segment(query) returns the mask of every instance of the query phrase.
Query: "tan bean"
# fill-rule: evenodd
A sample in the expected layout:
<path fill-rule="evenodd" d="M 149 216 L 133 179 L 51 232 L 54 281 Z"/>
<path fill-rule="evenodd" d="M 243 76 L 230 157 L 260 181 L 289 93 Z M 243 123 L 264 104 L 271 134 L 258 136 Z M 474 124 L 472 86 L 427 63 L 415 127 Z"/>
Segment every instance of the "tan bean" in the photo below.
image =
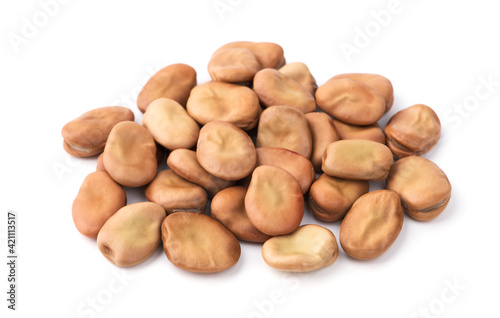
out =
<path fill-rule="evenodd" d="M 321 172 L 322 160 L 323 155 L 327 146 L 331 143 L 335 141 L 339 140 L 339 136 L 332 120 L 326 113 L 313 112 L 305 114 L 305 116 L 308 121 L 312 137 L 312 153 L 310 159 L 314 167 L 316 172 Z"/>
<path fill-rule="evenodd" d="M 103 157 L 104 157 L 104 153 L 102 153 L 98 156 L 97 160 L 96 171 L 99 171 L 106 172 L 106 170 L 104 166 Z"/>
<path fill-rule="evenodd" d="M 349 73 L 345 74 L 340 74 L 333 77 L 329 80 L 344 78 L 349 78 L 356 81 L 361 82 L 371 87 L 380 93 L 384 97 L 386 104 L 385 108 L 385 112 L 388 112 L 391 108 L 393 104 L 394 99 L 393 88 L 392 84 L 390 80 L 383 76 L 378 74 L 360 73 Z"/>
<path fill-rule="evenodd" d="M 211 215 L 229 229 L 238 239 L 253 242 L 264 242 L 271 237 L 270 236 L 261 232 L 255 228 L 248 218 L 245 208 L 245 196 L 247 191 L 247 187 L 241 186 L 234 186 L 222 190 L 215 195 L 211 203 Z"/>
<path fill-rule="evenodd" d="M 282 47 L 276 43 L 266 42 L 258 42 L 240 41 L 228 43 L 219 48 L 217 51 L 223 50 L 231 48 L 241 48 L 250 50 L 256 57 L 258 61 L 262 68 L 278 68 L 285 64 L 284 52 Z"/>
<path fill-rule="evenodd" d="M 187 149 L 176 149 L 170 153 L 167 159 L 168 166 L 177 174 L 188 181 L 199 185 L 206 189 L 206 190 L 212 197 L 221 190 L 234 185 L 234 182 L 218 178 L 206 171 L 199 163 L 195 151 Z"/>
<path fill-rule="evenodd" d="M 77 157 L 89 157 L 101 153 L 104 149 L 108 137 L 113 127 L 118 123 L 124 121 L 134 121 L 134 114 L 130 109 L 120 106 L 112 106 L 108 107 L 103 107 L 92 110 L 85 113 L 73 120 L 67 123 L 62 129 L 62 135 L 64 139 L 63 145 L 65 150 L 70 154 Z"/>
<path fill-rule="evenodd" d="M 288 234 L 297 229 L 301 222 L 304 211 L 304 198 L 300 186 L 294 177 L 289 173 L 283 169 L 273 166 L 264 165 L 255 168 L 245 199 L 245 207 L 248 217 L 253 225 L 260 231 L 266 234 L 274 236 L 279 235 Z"/>
<path fill-rule="evenodd" d="M 150 201 L 161 205 L 168 214 L 180 211 L 187 211 L 197 213 L 203 213 L 205 209 L 208 200 L 205 190 L 200 186 L 190 182 L 177 175 L 173 170 L 163 170 L 158 172 L 155 178 L 145 187 L 145 195 Z"/>
<path fill-rule="evenodd" d="M 257 154 L 257 166 L 266 165 L 277 166 L 292 174 L 299 184 L 304 195 L 309 189 L 316 176 L 311 162 L 301 155 L 295 152 L 282 148 L 260 147 L 256 148 Z"/>
<path fill-rule="evenodd" d="M 225 49 L 220 49 L 213 54 L 208 65 L 208 71 L 212 80 L 217 81 L 230 83 L 251 82 L 256 73 L 262 68 L 256 57 L 250 50 L 242 48 L 227 48 Z"/>
<path fill-rule="evenodd" d="M 300 227 L 290 234 L 270 238 L 263 244 L 262 251 L 262 255 L 266 263 L 273 268 L 284 271 L 293 272 L 306 272 L 326 267 L 334 263 L 338 257 L 338 245 L 334 234 L 329 230 L 321 226 L 314 224 L 307 224 Z"/>
<path fill-rule="evenodd" d="M 142 124 L 159 144 L 170 150 L 181 148 L 191 148 L 196 145 L 199 132 L 199 127 L 195 120 L 189 116 L 185 109 L 177 102 L 168 98 L 160 98 L 151 102 L 143 116 Z"/>
<path fill-rule="evenodd" d="M 203 273 L 211 273 L 224 271 L 237 263 L 239 259 L 241 252 L 240 244 L 234 235 L 218 221 L 208 216 L 201 214 L 196 214 L 185 212 L 177 212 L 166 217 L 162 224 L 161 230 L 164 250 L 167 257 L 175 266 L 187 271 Z"/>
<path fill-rule="evenodd" d="M 417 104 L 402 110 L 393 115 L 385 127 L 385 132 L 387 136 L 387 144 L 394 154 L 396 158 L 400 158 L 412 155 L 420 155 L 426 153 L 436 145 L 439 140 L 441 133 L 441 126 L 440 121 L 436 113 L 428 106 L 421 104 Z"/>
<path fill-rule="evenodd" d="M 140 111 L 144 113 L 151 102 L 159 98 L 169 98 L 174 100 L 183 106 L 185 106 L 191 90 L 196 84 L 196 71 L 189 65 L 179 63 L 166 66 L 153 75 L 146 83 L 140 92 L 137 98 L 137 105 Z"/>
<path fill-rule="evenodd" d="M 335 126 L 341 140 L 354 139 L 362 139 L 375 141 L 384 144 L 386 140 L 385 135 L 380 125 L 377 123 L 370 125 L 364 126 L 354 125 L 348 124 L 338 120 L 334 119 L 333 122 Z"/>
<path fill-rule="evenodd" d="M 190 116 L 195 119 L 198 123 L 204 125 L 211 121 L 216 120 L 224 121 L 232 123 L 244 130 L 249 130 L 256 127 L 261 111 L 259 100 L 257 96 L 252 89 L 243 86 L 221 82 L 208 82 L 197 86 L 192 91 L 187 103 L 187 110 Z"/>
<path fill-rule="evenodd" d="M 318 105 L 323 111 L 340 120 L 347 123 L 357 125 L 370 125 L 375 123 L 381 118 L 385 111 L 386 103 L 384 98 L 379 92 L 367 85 L 357 81 L 347 78 L 342 78 L 328 81 L 317 89 L 316 94 L 316 100 Z"/>
<path fill-rule="evenodd" d="M 157 148 L 154 140 L 146 128 L 134 122 L 121 122 L 112 129 L 105 147 L 103 161 L 106 170 L 115 181 L 125 186 L 132 187 L 136 187 L 144 185 L 151 181 L 155 176 L 157 168 L 157 160 L 156 156 Z"/>
<path fill-rule="evenodd" d="M 292 78 L 281 72 L 275 69 L 267 68 L 268 69 L 263 69 L 256 73 L 253 83 L 253 88 L 263 106 L 267 107 L 275 105 L 285 105 L 293 107 L 305 113 L 316 111 L 316 103 L 313 95 L 309 92 L 300 84 Z"/>
<path fill-rule="evenodd" d="M 312 151 L 312 137 L 308 122 L 305 116 L 302 112 L 295 108 L 287 106 L 271 106 L 264 110 L 261 115 L 258 127 L 258 133 L 256 143 L 257 147 L 271 147 L 284 148 L 298 153 L 309 159 Z"/>
<path fill-rule="evenodd" d="M 256 164 L 256 154 L 255 147 L 249 136 L 242 130 L 233 124 L 220 121 L 212 121 L 205 125 L 200 131 L 196 153 L 198 161 L 205 170 L 215 176 L 222 179 L 233 181 L 241 179 L 251 174 Z"/>
<path fill-rule="evenodd" d="M 298 82 L 302 86 L 303 86 L 313 97 L 317 89 L 316 81 L 309 69 L 304 63 L 300 62 L 295 62 L 293 63 L 286 64 L 279 69 L 279 73 L 280 72 L 284 74 Z"/>
<path fill-rule="evenodd" d="M 95 239 L 105 222 L 115 213 L 121 208 L 126 205 L 127 200 L 125 190 L 118 184 L 105 172 L 93 172 L 85 178 L 76 197 L 73 202 L 72 209 L 72 215 L 74 223 L 79 232 L 88 237 Z"/>
<path fill-rule="evenodd" d="M 390 173 L 386 181 L 388 189 L 392 190 L 400 195 L 403 207 L 406 213 L 414 219 L 422 221 L 427 221 L 435 218 L 445 209 L 449 202 L 451 197 L 451 185 L 445 173 L 434 163 L 426 158 L 415 156 L 409 156 L 396 161 L 391 168 Z"/>
<path fill-rule="evenodd" d="M 97 239 L 97 245 L 102 254 L 112 263 L 121 267 L 129 267 L 140 263 L 146 260 L 157 250 L 161 243 L 161 225 L 166 215 L 162 207 L 155 203 L 147 202 L 141 202 L 128 205 L 117 211 L 113 216 L 108 219 L 99 232 Z"/>
<path fill-rule="evenodd" d="M 366 194 L 360 197 L 353 205 L 342 221 L 340 229 L 340 243 L 345 252 L 352 257 L 361 260 L 367 260 L 375 258 L 381 255 L 391 246 L 398 236 L 403 226 L 404 215 L 398 194 L 390 190 L 377 190 Z"/>
<path fill-rule="evenodd" d="M 320 220 L 330 222 L 337 221 L 344 217 L 355 201 L 362 195 L 369 192 L 369 181 L 353 180 L 349 180 L 332 177 L 326 174 L 322 174 L 312 185 L 309 194 L 308 202 L 313 215 Z"/>
<path fill-rule="evenodd" d="M 340 140 L 330 144 L 326 149 L 323 157 L 322 170 L 328 175 L 340 178 L 352 180 L 357 180 L 378 181 L 385 180 L 389 172 L 393 159 L 392 153 L 388 147 L 380 143 L 368 140 Z"/>

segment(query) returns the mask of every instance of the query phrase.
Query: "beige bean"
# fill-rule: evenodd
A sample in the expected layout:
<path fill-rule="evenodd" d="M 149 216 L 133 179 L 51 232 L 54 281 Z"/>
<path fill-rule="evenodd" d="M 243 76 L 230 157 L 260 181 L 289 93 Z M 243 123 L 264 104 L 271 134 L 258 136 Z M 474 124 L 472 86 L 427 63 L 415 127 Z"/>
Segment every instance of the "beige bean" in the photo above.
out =
<path fill-rule="evenodd" d="M 103 161 L 106 170 L 115 181 L 125 186 L 132 187 L 138 187 L 146 184 L 154 178 L 157 168 L 157 160 L 156 156 L 157 148 L 154 140 L 146 128 L 134 122 L 121 122 L 112 129 L 105 147 Z"/>
<path fill-rule="evenodd" d="M 257 96 L 252 89 L 243 86 L 221 82 L 208 82 L 197 86 L 192 91 L 187 103 L 187 110 L 190 116 L 195 119 L 198 123 L 204 125 L 211 121 L 216 120 L 224 121 L 232 123 L 244 130 L 249 130 L 256 127 L 261 111 L 259 100 Z"/>
<path fill-rule="evenodd" d="M 250 175 L 256 164 L 256 153 L 254 144 L 248 135 L 242 130 L 233 124 L 220 121 L 212 121 L 205 125 L 200 131 L 196 153 L 198 161 L 203 168 L 211 174 L 219 178 L 232 181 L 238 180 Z"/>
<path fill-rule="evenodd" d="M 158 172 L 155 178 L 145 187 L 145 196 L 152 202 L 154 202 L 162 206 L 168 214 L 180 211 L 187 211 L 197 213 L 203 213 L 205 209 L 208 200 L 205 190 L 200 186 L 190 182 L 177 175 L 173 170 L 163 170 Z"/>
<path fill-rule="evenodd" d="M 144 113 L 151 102 L 159 98 L 169 98 L 174 100 L 183 106 L 185 106 L 191 90 L 196 84 L 196 71 L 189 65 L 179 63 L 166 66 L 153 75 L 146 83 L 140 92 L 137 98 L 137 105 L 140 111 Z"/>
<path fill-rule="evenodd" d="M 351 207 L 354 202 L 362 195 L 369 192 L 369 182 L 360 180 L 349 180 L 332 177 L 326 174 L 322 174 L 310 187 L 308 202 L 313 215 L 320 220 L 330 222 L 336 221 L 342 219 Z"/>
<path fill-rule="evenodd" d="M 304 195 L 309 189 L 316 176 L 311 162 L 301 155 L 295 152 L 282 148 L 260 147 L 256 148 L 257 154 L 257 166 L 266 165 L 277 166 L 292 174 L 299 184 Z"/>
<path fill-rule="evenodd" d="M 386 140 L 385 135 L 380 125 L 377 123 L 370 125 L 363 126 L 355 125 L 348 124 L 338 120 L 334 119 L 333 122 L 335 126 L 341 140 L 354 139 L 362 139 L 375 141 L 380 143 L 385 144 Z"/>
<path fill-rule="evenodd" d="M 357 180 L 378 181 L 385 180 L 389 172 L 393 159 L 392 153 L 388 147 L 380 143 L 368 140 L 340 140 L 330 144 L 326 149 L 323 157 L 322 170 L 328 175 L 340 178 L 352 180 Z"/>
<path fill-rule="evenodd" d="M 343 78 L 328 81 L 317 89 L 316 94 L 317 106 L 330 115 L 346 123 L 357 125 L 370 125 L 375 123 L 381 118 L 385 111 L 386 103 L 384 98 L 379 92 L 367 85 L 357 81 L 347 78 Z"/>
<path fill-rule="evenodd" d="M 99 232 L 97 239 L 97 244 L 100 251 L 111 263 L 121 267 L 129 267 L 140 263 L 146 260 L 157 250 L 161 243 L 161 225 L 166 215 L 162 207 L 155 203 L 147 202 L 141 202 L 128 205 L 120 209 L 114 215 L 108 219 Z"/>
<path fill-rule="evenodd" d="M 243 48 L 227 48 L 225 49 L 220 49 L 213 54 L 208 65 L 208 71 L 212 80 L 217 81 L 231 83 L 251 82 L 256 73 L 262 68 L 256 57 L 250 50 Z"/>
<path fill-rule="evenodd" d="M 398 194 L 390 190 L 377 190 L 366 194 L 360 197 L 353 205 L 342 221 L 339 238 L 341 246 L 348 255 L 354 258 L 362 260 L 367 260 L 375 258 L 381 255 L 391 246 L 398 236 L 403 226 L 404 215 Z"/>
<path fill-rule="evenodd" d="M 127 200 L 125 190 L 118 184 L 105 172 L 93 172 L 85 178 L 76 197 L 73 202 L 72 209 L 72 215 L 74 223 L 79 232 L 88 237 L 95 239 L 105 222 L 115 213 L 121 208 L 126 205 Z"/>
<path fill-rule="evenodd" d="M 305 114 L 305 116 L 308 121 L 312 137 L 312 153 L 310 159 L 314 167 L 316 172 L 321 172 L 322 160 L 323 155 L 327 146 L 331 143 L 335 141 L 339 140 L 339 136 L 332 120 L 326 113 L 313 112 Z"/>
<path fill-rule="evenodd" d="M 156 142 L 170 150 L 181 148 L 193 148 L 196 144 L 199 132 L 199 127 L 195 120 L 189 116 L 185 109 L 180 104 L 173 100 L 168 98 L 160 98 L 151 102 L 143 116 L 142 124 L 150 133 Z"/>
<path fill-rule="evenodd" d="M 278 68 L 285 64 L 284 52 L 282 47 L 276 43 L 266 42 L 258 42 L 240 41 L 227 43 L 217 50 L 219 51 L 231 48 L 241 48 L 250 50 L 256 57 L 258 61 L 262 68 Z"/>
<path fill-rule="evenodd" d="M 245 208 L 245 196 L 247 191 L 247 187 L 241 186 L 234 186 L 222 190 L 215 195 L 211 203 L 211 215 L 229 229 L 238 239 L 251 242 L 264 242 L 271 237 L 270 236 L 261 232 L 255 228 L 248 218 Z"/>
<path fill-rule="evenodd" d="M 329 230 L 321 226 L 314 224 L 308 224 L 300 227 L 290 234 L 273 237 L 268 240 L 263 244 L 262 251 L 262 255 L 266 263 L 273 268 L 284 271 L 293 272 L 306 272 L 326 267 L 334 263 L 338 257 L 338 245 L 334 234 Z"/>
<path fill-rule="evenodd" d="M 304 198 L 300 186 L 294 177 L 285 170 L 274 166 L 265 165 L 255 168 L 245 199 L 245 207 L 248 217 L 253 225 L 260 231 L 266 234 L 274 236 L 279 235 L 288 234 L 297 229 L 301 222 L 304 211 Z"/>
<path fill-rule="evenodd" d="M 92 110 L 85 113 L 73 120 L 67 123 L 62 129 L 62 135 L 64 139 L 63 146 L 66 152 L 77 157 L 89 157 L 101 153 L 104 149 L 108 137 L 113 127 L 118 123 L 124 121 L 134 121 L 134 114 L 130 109 L 120 106 L 111 106 L 109 107 L 103 107 Z"/>
<path fill-rule="evenodd" d="M 426 158 L 415 156 L 410 156 L 397 160 L 393 165 L 386 181 L 388 189 L 392 190 L 400 195 L 403 207 L 406 213 L 414 219 L 422 221 L 427 221 L 435 218 L 445 209 L 449 202 L 451 197 L 451 185 L 445 173 L 434 163 Z"/>
<path fill-rule="evenodd" d="M 185 212 L 178 212 L 167 216 L 163 222 L 161 229 L 164 252 L 173 265 L 187 271 L 203 273 L 211 273 L 224 271 L 237 263 L 239 259 L 241 252 L 240 244 L 234 235 L 218 221 L 208 216 L 201 214 L 196 214 Z"/>
<path fill-rule="evenodd" d="M 98 156 L 97 160 L 96 171 L 106 172 L 106 170 L 104 166 L 103 157 L 104 157 L 104 153 L 102 153 Z"/>
<path fill-rule="evenodd" d="M 286 64 L 279 69 L 280 72 L 284 74 L 298 82 L 302 86 L 303 86 L 313 97 L 317 89 L 316 81 L 309 69 L 304 63 L 300 62 L 296 62 L 292 63 Z"/>
<path fill-rule="evenodd" d="M 234 182 L 218 178 L 206 171 L 199 163 L 195 151 L 187 149 L 176 149 L 170 153 L 167 159 L 168 166 L 177 174 L 188 181 L 199 185 L 206 189 L 206 190 L 212 197 L 221 190 L 234 185 Z"/>
<path fill-rule="evenodd" d="M 258 133 L 256 143 L 257 147 L 271 147 L 284 148 L 298 153 L 309 159 L 312 151 L 312 137 L 308 122 L 305 116 L 302 112 L 295 108 L 287 106 L 271 106 L 264 110 L 261 115 L 258 127 Z"/>
<path fill-rule="evenodd" d="M 441 126 L 440 121 L 436 113 L 428 106 L 421 104 L 417 104 L 402 110 L 393 115 L 385 127 L 385 132 L 387 136 L 387 144 L 394 154 L 396 158 L 400 158 L 412 155 L 420 155 L 426 153 L 436 145 L 439 140 L 441 133 Z"/>
<path fill-rule="evenodd" d="M 275 105 L 285 105 L 293 107 L 305 113 L 316 111 L 316 103 L 313 95 L 309 92 L 300 84 L 292 78 L 281 72 L 275 69 L 267 68 L 268 69 L 263 69 L 256 73 L 253 83 L 253 88 L 263 106 L 267 107 Z"/>
<path fill-rule="evenodd" d="M 348 73 L 344 74 L 340 74 L 333 77 L 329 80 L 344 78 L 349 78 L 356 81 L 361 82 L 373 88 L 383 96 L 385 100 L 386 104 L 385 108 L 385 112 L 388 112 L 391 108 L 393 104 L 394 99 L 393 88 L 392 84 L 390 80 L 383 76 L 378 74 L 360 73 Z"/>

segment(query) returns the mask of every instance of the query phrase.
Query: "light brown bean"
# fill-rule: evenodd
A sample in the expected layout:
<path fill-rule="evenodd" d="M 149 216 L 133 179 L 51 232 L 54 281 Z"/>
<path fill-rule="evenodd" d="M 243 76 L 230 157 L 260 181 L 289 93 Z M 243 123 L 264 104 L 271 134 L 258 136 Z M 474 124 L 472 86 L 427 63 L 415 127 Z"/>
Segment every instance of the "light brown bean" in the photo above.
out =
<path fill-rule="evenodd" d="M 66 152 L 77 157 L 89 157 L 101 153 L 104 149 L 108 137 L 113 127 L 118 123 L 124 121 L 134 121 L 134 114 L 130 109 L 120 106 L 111 106 L 109 107 L 103 107 L 92 110 L 85 113 L 73 120 L 67 123 L 62 129 L 62 135 L 64 139 L 63 146 Z"/>
<path fill-rule="evenodd" d="M 237 263 L 240 257 L 241 251 L 240 244 L 234 235 L 218 221 L 206 215 L 183 212 L 177 212 L 166 217 L 162 224 L 161 230 L 164 252 L 173 265 L 187 271 L 203 273 L 211 273 L 224 271 Z"/>
<path fill-rule="evenodd" d="M 310 159 L 314 167 L 315 171 L 321 172 L 322 158 L 327 146 L 331 143 L 335 141 L 339 140 L 339 135 L 335 126 L 330 116 L 325 113 L 313 112 L 305 114 L 305 116 L 309 124 L 310 129 L 312 137 L 312 151 Z"/>
<path fill-rule="evenodd" d="M 378 123 L 371 125 L 364 126 L 354 125 L 348 124 L 338 120 L 334 119 L 333 122 L 341 140 L 354 139 L 362 139 L 375 141 L 380 143 L 385 144 L 386 140 L 385 135 L 381 127 Z"/>
<path fill-rule="evenodd" d="M 354 258 L 362 260 L 367 260 L 375 258 L 381 255 L 391 246 L 398 236 L 403 226 L 404 215 L 398 194 L 390 190 L 377 190 L 366 194 L 357 199 L 342 221 L 339 238 L 341 246 L 348 255 Z"/>
<path fill-rule="evenodd" d="M 302 86 L 303 86 L 313 97 L 318 87 L 315 79 L 311 73 L 308 67 L 304 63 L 300 62 L 290 63 L 286 64 L 279 69 L 280 72 L 284 74 L 298 82 Z"/>
<path fill-rule="evenodd" d="M 115 181 L 125 186 L 132 187 L 138 187 L 146 184 L 154 178 L 157 168 L 157 160 L 156 156 L 157 148 L 153 138 L 146 128 L 134 122 L 121 122 L 112 129 L 105 147 L 103 161 L 106 170 Z"/>
<path fill-rule="evenodd" d="M 406 213 L 414 219 L 422 221 L 427 221 L 435 218 L 444 210 L 450 201 L 452 188 L 449 180 L 444 172 L 434 163 L 426 158 L 415 156 L 410 156 L 397 160 L 393 165 L 386 181 L 388 189 L 392 190 L 400 195 L 403 207 Z"/>

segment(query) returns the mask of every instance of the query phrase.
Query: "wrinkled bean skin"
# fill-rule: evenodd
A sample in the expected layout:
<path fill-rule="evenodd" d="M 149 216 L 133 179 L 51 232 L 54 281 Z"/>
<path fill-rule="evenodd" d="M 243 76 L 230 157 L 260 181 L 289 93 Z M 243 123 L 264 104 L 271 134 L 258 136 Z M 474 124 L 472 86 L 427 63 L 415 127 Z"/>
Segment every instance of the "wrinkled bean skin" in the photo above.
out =
<path fill-rule="evenodd" d="M 357 199 L 347 214 L 342 222 L 340 230 L 340 243 L 345 252 L 351 257 L 362 260 L 367 260 L 375 258 L 381 255 L 391 246 L 398 236 L 403 226 L 404 215 L 398 194 L 390 190 L 376 190 L 368 193 Z"/>
<path fill-rule="evenodd" d="M 378 123 L 372 124 L 374 125 L 361 126 L 344 123 L 338 120 L 334 119 L 333 122 L 338 133 L 339 139 L 343 140 L 352 139 L 362 139 L 375 141 L 384 144 L 386 143 L 386 138 L 384 133 L 381 127 Z"/>
<path fill-rule="evenodd" d="M 183 107 L 174 100 L 166 98 L 160 98 L 151 102 L 143 116 L 142 124 L 159 144 L 170 150 L 181 148 L 191 148 L 195 146 L 198 138 L 199 131 L 199 127 L 195 120 L 191 118 Z"/>
<path fill-rule="evenodd" d="M 300 186 L 294 177 L 285 170 L 274 166 L 265 165 L 255 168 L 245 199 L 245 207 L 248 217 L 253 225 L 260 231 L 266 234 L 274 236 L 279 235 L 288 234 L 297 229 L 301 222 L 304 212 L 304 198 Z"/>
<path fill-rule="evenodd" d="M 310 129 L 312 137 L 312 153 L 310 159 L 314 167 L 316 172 L 321 172 L 322 160 L 323 155 L 327 146 L 331 143 L 340 139 L 336 128 L 331 118 L 325 113 L 314 112 L 305 114 L 305 116 L 309 124 Z"/>
<path fill-rule="evenodd" d="M 137 105 L 140 111 L 144 113 L 151 102 L 159 98 L 169 98 L 174 100 L 183 106 L 185 106 L 191 90 L 197 83 L 196 77 L 197 75 L 195 69 L 188 65 L 179 63 L 169 65 L 163 68 L 153 75 L 146 83 L 140 92 L 137 98 Z"/>
<path fill-rule="evenodd" d="M 197 86 L 193 89 L 187 103 L 187 111 L 192 118 L 202 125 L 214 120 L 218 120 L 232 123 L 244 130 L 249 130 L 253 128 L 257 125 L 261 110 L 258 98 L 252 89 L 243 86 L 221 82 L 208 82 Z"/>
<path fill-rule="evenodd" d="M 233 124 L 220 121 L 212 121 L 201 128 L 196 151 L 198 161 L 203 168 L 208 172 L 213 175 L 224 180 L 235 181 L 250 175 L 256 164 L 257 157 L 255 147 L 249 136 L 242 130 Z"/>
<path fill-rule="evenodd" d="M 306 272 L 326 267 L 334 263 L 338 257 L 338 245 L 334 234 L 329 230 L 321 226 L 314 224 L 307 224 L 300 227 L 291 234 L 272 237 L 263 244 L 262 251 L 263 258 L 268 265 L 276 269 L 289 272 Z"/>
<path fill-rule="evenodd" d="M 270 236 L 259 231 L 252 224 L 248 218 L 244 204 L 247 187 L 241 186 L 234 186 L 222 190 L 216 194 L 212 200 L 211 207 L 211 215 L 229 229 L 238 239 L 251 242 L 264 242 L 271 237 Z"/>
<path fill-rule="evenodd" d="M 451 185 L 445 173 L 434 163 L 426 158 L 415 156 L 410 156 L 397 160 L 393 165 L 386 181 L 387 188 L 396 192 L 401 198 L 402 204 L 405 211 L 409 216 L 417 220 L 426 221 L 436 218 L 445 209 L 449 202 L 451 197 Z"/>
<path fill-rule="evenodd" d="M 127 200 L 125 190 L 118 184 L 105 172 L 93 172 L 85 178 L 76 197 L 73 202 L 72 209 L 72 215 L 74 223 L 80 233 L 90 238 L 96 239 L 101 228 L 108 219 L 121 208 L 126 205 Z"/>
<path fill-rule="evenodd" d="M 167 159 L 168 166 L 177 174 L 188 181 L 199 185 L 206 189 L 209 194 L 213 196 L 223 189 L 234 185 L 234 182 L 218 178 L 206 171 L 198 162 L 195 151 L 187 149 L 176 149 L 170 153 Z"/>
<path fill-rule="evenodd" d="M 147 259 L 157 250 L 161 243 L 161 225 L 166 216 L 165 212 L 162 207 L 155 203 L 147 202 L 141 202 L 128 205 L 117 211 L 113 216 L 108 219 L 99 232 L 97 239 L 97 244 L 100 251 L 109 261 L 117 266 L 124 267 L 129 267 L 141 263 Z"/>
<path fill-rule="evenodd" d="M 332 177 L 326 174 L 322 174 L 312 185 L 310 189 L 308 202 L 314 216 L 320 220 L 328 222 L 333 222 L 342 219 L 351 207 L 354 202 L 362 195 L 368 193 L 369 189 L 369 182 L 360 180 L 348 180 Z"/>
<path fill-rule="evenodd" d="M 190 182 L 177 175 L 173 170 L 161 170 L 155 177 L 145 188 L 145 194 L 149 201 L 160 204 L 165 210 L 169 214 L 179 211 L 188 211 L 196 213 L 203 213 L 205 209 L 208 200 L 205 190 L 200 186 Z"/>
<path fill-rule="evenodd" d="M 208 71 L 213 81 L 217 81 L 231 83 L 249 82 L 261 68 L 261 66 L 256 57 L 250 50 L 241 48 L 227 48 L 215 52 L 211 58 L 208 65 Z"/>
<path fill-rule="evenodd" d="M 339 140 L 328 145 L 323 156 L 322 169 L 325 173 L 331 176 L 351 180 L 357 180 L 378 181 L 385 180 L 390 170 L 393 159 L 392 153 L 388 147 L 380 143 L 368 140 Z"/>
<path fill-rule="evenodd" d="M 345 74 L 340 74 L 333 77 L 329 80 L 333 80 L 343 78 L 348 78 L 365 84 L 373 88 L 383 96 L 385 100 L 386 104 L 385 109 L 386 114 L 392 107 L 394 99 L 393 88 L 391 81 L 383 76 L 378 74 L 360 73 L 347 73 Z"/>
<path fill-rule="evenodd" d="M 267 42 L 258 42 L 240 41 L 228 43 L 219 48 L 216 52 L 227 49 L 232 48 L 248 49 L 255 55 L 259 63 L 262 68 L 278 68 L 284 65 L 285 61 L 283 48 L 279 45 L 275 43 Z"/>
<path fill-rule="evenodd" d="M 130 187 L 138 187 L 147 184 L 153 179 L 156 174 L 157 166 L 157 147 L 155 141 L 146 128 L 134 122 L 121 122 L 112 129 L 105 147 L 103 159 L 105 169 L 115 181 L 122 185 Z"/>
<path fill-rule="evenodd" d="M 284 74 L 298 82 L 302 86 L 303 86 L 313 97 L 317 89 L 317 84 L 315 79 L 311 73 L 308 67 L 304 63 L 300 62 L 295 62 L 293 63 L 286 64 L 279 69 L 279 73 L 280 72 Z"/>
<path fill-rule="evenodd" d="M 108 137 L 113 127 L 118 123 L 124 121 L 134 121 L 134 114 L 130 109 L 120 106 L 112 106 L 108 107 L 103 107 L 92 110 L 85 113 L 73 120 L 67 123 L 62 130 L 62 135 L 64 139 L 63 145 L 65 150 L 71 155 L 78 157 L 89 157 L 101 153 L 104 149 Z"/>
<path fill-rule="evenodd" d="M 287 149 L 296 152 L 309 159 L 312 151 L 312 137 L 308 122 L 304 114 L 299 110 L 295 108 L 287 106 L 270 106 L 262 112 L 258 127 L 258 131 L 256 143 L 257 147 L 274 147 Z"/>
<path fill-rule="evenodd" d="M 162 224 L 161 230 L 164 252 L 173 265 L 187 271 L 202 273 L 212 273 L 224 271 L 237 263 L 239 259 L 241 252 L 240 244 L 234 235 L 218 221 L 206 215 L 183 212 L 177 212 L 166 217 Z"/>
<path fill-rule="evenodd" d="M 377 122 L 385 112 L 386 104 L 384 97 L 380 93 L 369 86 L 360 82 L 347 78 L 331 80 L 320 86 L 316 92 L 316 100 L 318 107 L 328 114 L 335 118 L 347 123 L 357 125 L 371 125 Z"/>
<path fill-rule="evenodd" d="M 281 72 L 275 69 L 267 68 L 256 73 L 253 83 L 253 88 L 263 106 L 267 107 L 277 105 L 286 105 L 296 108 L 304 113 L 312 112 L 316 110 L 316 103 L 313 95 L 307 91 L 304 87 L 292 78 Z"/>
<path fill-rule="evenodd" d="M 440 121 L 436 113 L 428 106 L 421 104 L 417 104 L 402 110 L 393 115 L 385 127 L 385 132 L 387 136 L 387 144 L 396 158 L 401 158 L 412 155 L 420 155 L 426 153 L 436 145 L 439 140 L 441 133 L 441 126 Z"/>

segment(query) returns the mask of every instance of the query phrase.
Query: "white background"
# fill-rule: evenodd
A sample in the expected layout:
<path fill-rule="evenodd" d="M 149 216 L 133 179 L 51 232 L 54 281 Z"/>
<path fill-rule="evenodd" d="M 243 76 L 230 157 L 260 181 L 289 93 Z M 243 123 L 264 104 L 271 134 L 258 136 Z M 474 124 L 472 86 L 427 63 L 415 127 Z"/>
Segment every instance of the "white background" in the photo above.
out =
<path fill-rule="evenodd" d="M 48 19 L 38 1 L 3 1 L 0 5 L 0 94 L 1 114 L 0 265 L 0 317 L 393 317 L 426 317 L 418 310 L 429 310 L 429 317 L 500 317 L 498 306 L 500 280 L 498 251 L 500 211 L 497 205 L 500 174 L 498 167 L 500 79 L 499 12 L 493 1 L 461 1 L 401 0 L 381 24 L 373 14 L 391 7 L 391 0 L 339 1 L 266 1 L 262 0 L 148 1 L 61 1 Z M 71 204 L 85 176 L 95 170 L 95 159 L 73 159 L 63 151 L 60 130 L 66 122 L 93 108 L 111 105 L 124 105 L 134 110 L 138 123 L 142 117 L 135 105 L 136 94 L 151 73 L 166 65 L 181 62 L 192 65 L 197 71 L 199 83 L 209 80 L 206 65 L 213 51 L 224 43 L 237 40 L 272 41 L 284 47 L 287 62 L 300 61 L 307 63 L 319 85 L 335 74 L 350 72 L 380 73 L 392 80 L 395 91 L 394 108 L 380 122 L 384 124 L 397 111 L 417 103 L 429 104 L 441 117 L 444 138 L 426 157 L 437 163 L 447 174 L 453 186 L 452 200 L 446 210 L 435 220 L 425 223 L 406 218 L 401 234 L 391 248 L 379 258 L 371 261 L 354 261 L 342 251 L 336 263 L 327 268 L 306 274 L 286 275 L 267 266 L 261 257 L 259 244 L 242 243 L 241 259 L 236 266 L 222 273 L 210 275 L 189 273 L 173 267 L 160 248 L 146 263 L 121 271 L 100 255 L 94 240 L 82 236 L 74 227 L 71 216 Z M 18 311 L 7 310 L 6 215 L 9 209 L 18 212 Z M 145 200 L 138 190 L 129 192 L 129 203 Z M 321 223 L 338 237 L 340 223 Z M 231 10 L 218 14 L 213 3 L 229 4 Z M 340 47 L 347 44 L 357 47 L 356 53 L 345 55 Z M 307 211 L 303 223 L 318 222 Z M 97 298 L 97 310 L 86 304 L 90 298 Z M 38 18 L 36 31 L 25 25 Z M 12 41 L 16 36 L 25 38 L 15 46 Z M 361 32 L 371 34 L 362 41 Z M 126 275 L 121 281 L 114 277 Z"/>

